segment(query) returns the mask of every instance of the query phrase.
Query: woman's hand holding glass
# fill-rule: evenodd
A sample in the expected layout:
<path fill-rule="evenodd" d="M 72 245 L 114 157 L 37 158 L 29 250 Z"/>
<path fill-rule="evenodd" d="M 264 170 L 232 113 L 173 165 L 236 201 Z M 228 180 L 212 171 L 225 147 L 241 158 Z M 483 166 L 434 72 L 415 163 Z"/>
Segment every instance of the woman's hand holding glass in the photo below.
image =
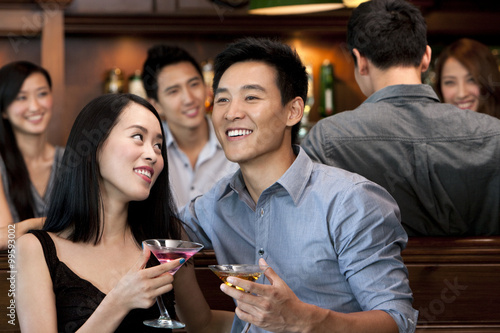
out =
<path fill-rule="evenodd" d="M 135 308 L 148 308 L 154 305 L 157 297 L 172 290 L 174 277 L 169 271 L 184 263 L 184 259 L 180 259 L 153 267 L 145 268 L 151 254 L 150 250 L 145 247 L 142 252 L 140 257 L 134 265 L 129 271 L 118 283 L 109 294 L 117 305 L 122 305 L 126 313 Z"/>

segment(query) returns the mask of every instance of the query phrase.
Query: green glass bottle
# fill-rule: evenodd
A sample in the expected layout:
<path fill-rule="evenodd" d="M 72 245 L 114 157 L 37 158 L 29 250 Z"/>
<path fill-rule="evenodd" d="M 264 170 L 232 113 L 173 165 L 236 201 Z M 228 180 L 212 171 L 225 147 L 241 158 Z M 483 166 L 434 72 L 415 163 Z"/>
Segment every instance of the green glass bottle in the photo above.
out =
<path fill-rule="evenodd" d="M 140 70 L 136 70 L 129 78 L 128 83 L 129 81 L 128 87 L 128 91 L 129 93 L 137 95 L 143 98 L 147 98 L 146 94 L 141 77 L 141 72 Z"/>
<path fill-rule="evenodd" d="M 320 82 L 320 101 L 319 110 L 320 116 L 325 117 L 329 116 L 335 113 L 334 85 L 333 66 L 328 59 L 325 59 L 321 67 Z"/>

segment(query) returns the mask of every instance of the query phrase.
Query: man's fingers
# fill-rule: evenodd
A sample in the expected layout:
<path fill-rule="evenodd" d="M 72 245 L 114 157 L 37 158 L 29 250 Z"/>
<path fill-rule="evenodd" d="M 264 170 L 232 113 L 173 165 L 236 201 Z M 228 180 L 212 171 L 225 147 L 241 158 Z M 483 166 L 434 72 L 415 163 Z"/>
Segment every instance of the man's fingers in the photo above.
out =
<path fill-rule="evenodd" d="M 267 265 L 266 261 L 262 258 L 259 259 L 259 264 L 262 268 L 262 266 L 266 266 L 267 267 L 264 271 L 265 278 L 266 277 L 269 281 L 272 286 L 273 285 L 275 280 L 278 281 L 280 278 L 276 272 L 269 266 Z"/>
<path fill-rule="evenodd" d="M 278 277 L 278 276 L 275 272 L 267 263 L 263 258 L 260 258 L 259 261 L 259 265 L 263 270 L 264 274 L 269 281 L 272 286 L 273 284 L 273 275 L 274 277 Z"/>

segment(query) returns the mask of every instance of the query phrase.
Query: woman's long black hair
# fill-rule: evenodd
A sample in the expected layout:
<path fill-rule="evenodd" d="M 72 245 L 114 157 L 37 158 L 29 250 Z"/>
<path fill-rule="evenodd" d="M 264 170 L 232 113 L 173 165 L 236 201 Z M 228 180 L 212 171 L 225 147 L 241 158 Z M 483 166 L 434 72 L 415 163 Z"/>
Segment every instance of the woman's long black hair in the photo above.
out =
<path fill-rule="evenodd" d="M 149 238 L 168 238 L 179 239 L 181 235 L 181 225 L 176 216 L 176 211 L 170 190 L 168 175 L 168 164 L 166 150 L 165 138 L 159 115 L 152 105 L 143 98 L 130 94 L 107 94 L 94 99 L 81 110 L 71 130 L 57 178 L 55 182 L 44 230 L 54 232 L 69 231 L 68 239 L 74 242 L 92 242 L 96 244 L 100 241 L 102 230 L 100 222 L 103 206 L 99 184 L 100 173 L 97 156 L 99 150 L 111 131 L 119 120 L 120 116 L 125 108 L 132 103 L 136 103 L 150 110 L 158 120 L 162 131 L 163 139 L 161 154 L 164 161 L 164 168 L 159 175 L 146 200 L 138 202 L 134 201 L 129 203 L 128 214 L 128 222 L 138 244 Z"/>
<path fill-rule="evenodd" d="M 5 164 L 8 183 L 3 185 L 8 187 L 9 195 L 21 221 L 22 220 L 34 217 L 34 201 L 31 190 L 31 183 L 29 173 L 23 157 L 20 151 L 9 120 L 3 117 L 9 105 L 14 101 L 27 77 L 34 73 L 40 73 L 45 77 L 50 88 L 52 88 L 52 83 L 49 73 L 43 68 L 27 61 L 18 61 L 3 66 L 0 70 L 0 112 L 2 116 L 0 122 L 0 154 Z"/>

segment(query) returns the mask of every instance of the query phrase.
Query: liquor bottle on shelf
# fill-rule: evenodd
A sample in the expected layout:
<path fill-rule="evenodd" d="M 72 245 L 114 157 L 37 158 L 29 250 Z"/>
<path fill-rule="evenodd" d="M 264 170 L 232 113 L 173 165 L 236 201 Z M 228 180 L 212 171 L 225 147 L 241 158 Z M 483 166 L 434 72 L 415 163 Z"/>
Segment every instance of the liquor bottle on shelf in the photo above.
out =
<path fill-rule="evenodd" d="M 331 115 L 335 113 L 334 87 L 334 83 L 333 66 L 328 59 L 325 59 L 321 67 L 320 82 L 320 99 L 319 112 L 322 117 L 326 117 Z"/>
<path fill-rule="evenodd" d="M 313 68 L 311 64 L 307 64 L 309 65 L 306 65 L 306 69 L 308 80 L 308 87 L 307 98 L 305 102 L 304 113 L 304 115 L 302 119 L 303 123 L 307 125 L 309 122 L 309 115 L 315 101 L 314 94 L 314 81 Z"/>
<path fill-rule="evenodd" d="M 301 127 L 299 131 L 299 140 L 302 140 L 308 132 L 309 128 L 310 128 L 309 115 L 315 101 L 314 96 L 313 72 L 313 68 L 311 64 L 307 64 L 306 69 L 308 80 L 308 87 L 307 98 L 305 102 L 303 118 L 301 120 Z"/>
<path fill-rule="evenodd" d="M 109 71 L 104 84 L 104 93 L 120 93 L 124 92 L 124 78 L 122 72 L 119 68 L 115 67 Z"/>
<path fill-rule="evenodd" d="M 137 95 L 141 97 L 146 98 L 146 94 L 141 77 L 141 72 L 140 70 L 136 70 L 129 78 L 128 85 L 128 91 L 129 93 Z"/>
<path fill-rule="evenodd" d="M 206 111 L 209 114 L 211 114 L 213 107 L 213 93 L 212 86 L 214 75 L 213 61 L 210 59 L 203 62 L 201 67 L 202 67 L 203 78 L 206 86 L 207 91 L 207 95 L 205 103 Z"/>

